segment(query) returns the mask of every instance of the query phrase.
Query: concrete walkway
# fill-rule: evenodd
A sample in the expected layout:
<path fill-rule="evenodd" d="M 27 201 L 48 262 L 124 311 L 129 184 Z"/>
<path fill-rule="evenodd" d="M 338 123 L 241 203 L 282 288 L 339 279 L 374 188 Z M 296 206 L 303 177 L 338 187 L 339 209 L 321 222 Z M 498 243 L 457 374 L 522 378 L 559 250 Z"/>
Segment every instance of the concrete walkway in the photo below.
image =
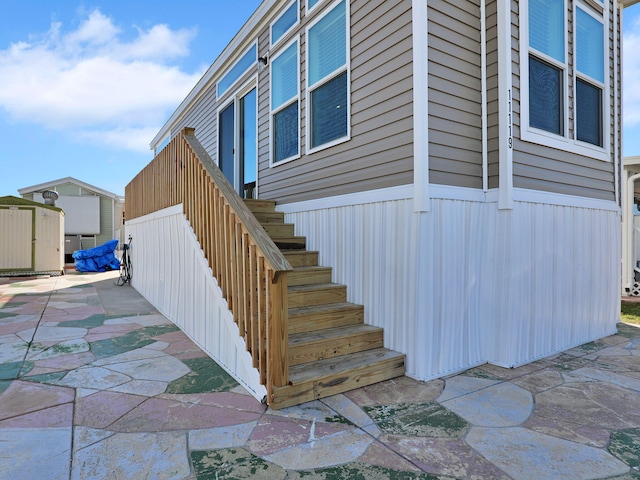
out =
<path fill-rule="evenodd" d="M 0 279 L 0 479 L 30 479 L 308 479 L 640 479 L 640 329 L 620 323 L 618 334 L 517 369 L 507 370 L 486 365 L 449 378 L 425 383 L 402 378 L 280 411 L 271 411 L 252 397 L 130 286 L 114 287 L 115 272 L 87 274 L 70 273 L 60 278 Z"/>

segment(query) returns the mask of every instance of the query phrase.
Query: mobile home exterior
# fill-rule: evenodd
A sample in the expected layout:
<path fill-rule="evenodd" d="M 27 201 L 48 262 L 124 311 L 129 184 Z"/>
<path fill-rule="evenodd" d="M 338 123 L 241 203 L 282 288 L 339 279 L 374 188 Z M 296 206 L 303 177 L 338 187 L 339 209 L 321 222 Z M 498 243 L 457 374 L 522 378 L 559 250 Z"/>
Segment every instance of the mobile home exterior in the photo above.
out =
<path fill-rule="evenodd" d="M 384 344 L 406 355 L 406 374 L 425 381 L 488 362 L 510 368 L 614 333 L 619 312 L 621 169 L 621 11 L 633 1 L 466 0 L 462 1 L 265 0 L 177 109 L 150 144 L 157 151 L 187 127 L 195 129 L 195 137 L 239 195 L 276 201 L 276 207 L 306 240 L 308 248 L 319 251 L 321 265 L 333 266 L 335 280 L 348 286 L 348 301 L 365 305 L 365 323 L 384 328 Z M 143 225 L 164 221 L 161 212 L 127 221 L 132 233 L 146 241 Z M 152 275 L 137 278 L 133 284 L 158 304 L 157 282 Z M 180 215 L 180 206 L 166 213 Z"/>

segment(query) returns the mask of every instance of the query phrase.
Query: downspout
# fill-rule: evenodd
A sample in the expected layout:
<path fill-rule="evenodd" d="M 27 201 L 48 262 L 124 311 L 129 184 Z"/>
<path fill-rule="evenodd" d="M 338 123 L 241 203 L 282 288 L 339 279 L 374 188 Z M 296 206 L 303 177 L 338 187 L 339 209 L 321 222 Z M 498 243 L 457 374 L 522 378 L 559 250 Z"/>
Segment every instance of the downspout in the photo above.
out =
<path fill-rule="evenodd" d="M 625 199 L 622 210 L 623 214 L 622 230 L 623 232 L 623 257 L 622 269 L 624 282 L 623 287 L 626 291 L 630 290 L 634 282 L 634 244 L 633 238 L 634 234 L 634 217 L 633 212 L 634 182 L 640 178 L 640 172 L 633 175 L 626 180 Z"/>
<path fill-rule="evenodd" d="M 622 87 L 619 88 L 619 69 L 622 62 L 622 41 L 618 46 L 618 37 L 621 33 L 620 28 L 620 22 L 623 12 L 619 3 L 614 12 L 614 35 L 613 39 L 614 45 L 614 58 L 618 59 L 614 65 L 614 83 L 613 87 L 614 95 L 614 113 L 615 117 L 614 128 L 614 171 L 615 179 L 614 186 L 616 203 L 622 207 L 621 202 L 622 194 L 619 189 L 623 188 L 620 164 L 622 160 L 621 150 L 619 142 L 621 141 L 620 120 L 622 115 L 621 106 L 619 102 L 618 96 L 622 94 Z"/>
<path fill-rule="evenodd" d="M 487 136 L 488 132 L 487 119 L 487 57 L 486 34 L 486 0 L 481 0 L 480 5 L 481 35 L 481 94 L 482 138 L 482 187 L 485 194 L 488 190 L 488 149 Z"/>

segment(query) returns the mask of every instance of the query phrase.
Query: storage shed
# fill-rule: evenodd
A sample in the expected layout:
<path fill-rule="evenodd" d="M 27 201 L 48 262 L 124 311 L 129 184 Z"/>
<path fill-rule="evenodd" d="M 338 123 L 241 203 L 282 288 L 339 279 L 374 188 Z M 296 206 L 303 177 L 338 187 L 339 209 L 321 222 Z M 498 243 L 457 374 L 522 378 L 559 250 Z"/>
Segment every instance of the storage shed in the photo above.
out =
<path fill-rule="evenodd" d="M 0 275 L 5 276 L 24 274 L 46 273 L 57 276 L 63 272 L 64 262 L 64 211 L 60 208 L 12 196 L 0 197 Z"/>

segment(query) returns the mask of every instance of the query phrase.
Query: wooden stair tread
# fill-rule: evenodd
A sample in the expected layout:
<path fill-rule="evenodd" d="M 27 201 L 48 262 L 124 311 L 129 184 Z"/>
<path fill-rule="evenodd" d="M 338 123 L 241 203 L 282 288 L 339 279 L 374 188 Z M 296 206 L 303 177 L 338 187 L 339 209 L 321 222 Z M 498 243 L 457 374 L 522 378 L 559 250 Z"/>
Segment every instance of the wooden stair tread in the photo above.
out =
<path fill-rule="evenodd" d="M 323 284 L 332 281 L 332 271 L 331 267 L 310 266 L 302 267 L 294 267 L 292 272 L 288 273 L 288 285 L 293 286 L 307 284 Z"/>
<path fill-rule="evenodd" d="M 337 303 L 327 304 L 309 306 L 290 308 L 288 310 L 289 314 L 289 318 L 293 318 L 310 314 L 317 313 L 332 312 L 348 310 L 360 310 L 364 308 L 362 305 L 349 302 L 341 302 Z"/>
<path fill-rule="evenodd" d="M 263 224 L 272 224 L 284 223 L 284 213 L 282 212 L 272 211 L 274 212 L 252 212 L 259 222 Z"/>
<path fill-rule="evenodd" d="M 306 243 L 306 238 L 305 236 L 285 235 L 281 236 L 277 236 L 275 237 L 270 235 L 275 244 L 278 241 L 287 241 L 299 243 Z"/>
<path fill-rule="evenodd" d="M 318 266 L 319 252 L 306 249 L 306 236 L 296 236 L 294 224 L 286 223 L 284 213 L 275 211 L 276 201 L 249 199 L 244 202 L 294 269 L 287 274 L 288 330 L 288 340 L 289 384 L 281 387 L 272 387 L 269 405 L 277 409 L 344 392 L 392 378 L 405 375 L 405 355 L 383 347 L 384 329 L 364 324 L 364 306 L 347 302 L 347 286 L 332 282 L 332 267 Z"/>
<path fill-rule="evenodd" d="M 281 251 L 292 267 L 303 266 L 318 266 L 318 258 L 319 252 L 303 249 L 281 249 Z"/>
<path fill-rule="evenodd" d="M 342 288 L 346 288 L 346 286 L 341 284 L 333 283 L 323 283 L 319 284 L 312 284 L 302 285 L 288 286 L 288 290 L 291 292 L 301 292 L 321 290 L 325 289 L 327 290 L 339 287 Z"/>
<path fill-rule="evenodd" d="M 335 357 L 343 356 L 372 349 L 383 347 L 383 329 L 367 325 L 361 324 L 357 325 L 329 328 L 303 333 L 289 335 L 288 355 L 290 367 L 297 365 Z"/>
<path fill-rule="evenodd" d="M 289 334 L 289 346 L 295 346 L 303 344 L 337 339 L 347 336 L 352 336 L 371 333 L 384 333 L 382 328 L 364 324 L 353 325 L 330 328 L 319 330 L 312 332 L 293 334 Z"/>
<path fill-rule="evenodd" d="M 364 324 L 364 306 L 347 302 L 335 302 L 316 305 L 288 308 L 288 315 L 289 319 L 288 330 L 290 335 L 295 333 L 308 332 L 327 328 L 351 325 Z"/>
<path fill-rule="evenodd" d="M 253 212 L 271 212 L 275 211 L 275 201 L 271 200 L 243 199 L 248 208 Z"/>
<path fill-rule="evenodd" d="M 261 224 L 267 233 L 272 239 L 277 238 L 289 238 L 294 237 L 294 229 L 295 225 L 290 223 L 267 223 Z M 305 239 L 306 241 L 306 237 L 299 237 Z"/>
<path fill-rule="evenodd" d="M 295 405 L 362 387 L 404 375 L 405 369 L 405 355 L 385 348 L 378 348 L 370 350 L 293 366 L 289 370 L 289 385 L 281 387 L 274 387 L 270 405 L 277 409 Z"/>
<path fill-rule="evenodd" d="M 404 360 L 405 355 L 382 347 L 339 357 L 336 357 L 290 367 L 289 376 L 290 385 L 294 385 L 309 381 L 319 381 L 351 370 L 370 366 L 376 363 L 392 360 Z"/>
<path fill-rule="evenodd" d="M 293 308 L 314 305 L 341 303 L 347 301 L 346 292 L 346 286 L 333 283 L 320 283 L 316 284 L 312 284 L 288 286 L 288 298 L 289 306 Z"/>

